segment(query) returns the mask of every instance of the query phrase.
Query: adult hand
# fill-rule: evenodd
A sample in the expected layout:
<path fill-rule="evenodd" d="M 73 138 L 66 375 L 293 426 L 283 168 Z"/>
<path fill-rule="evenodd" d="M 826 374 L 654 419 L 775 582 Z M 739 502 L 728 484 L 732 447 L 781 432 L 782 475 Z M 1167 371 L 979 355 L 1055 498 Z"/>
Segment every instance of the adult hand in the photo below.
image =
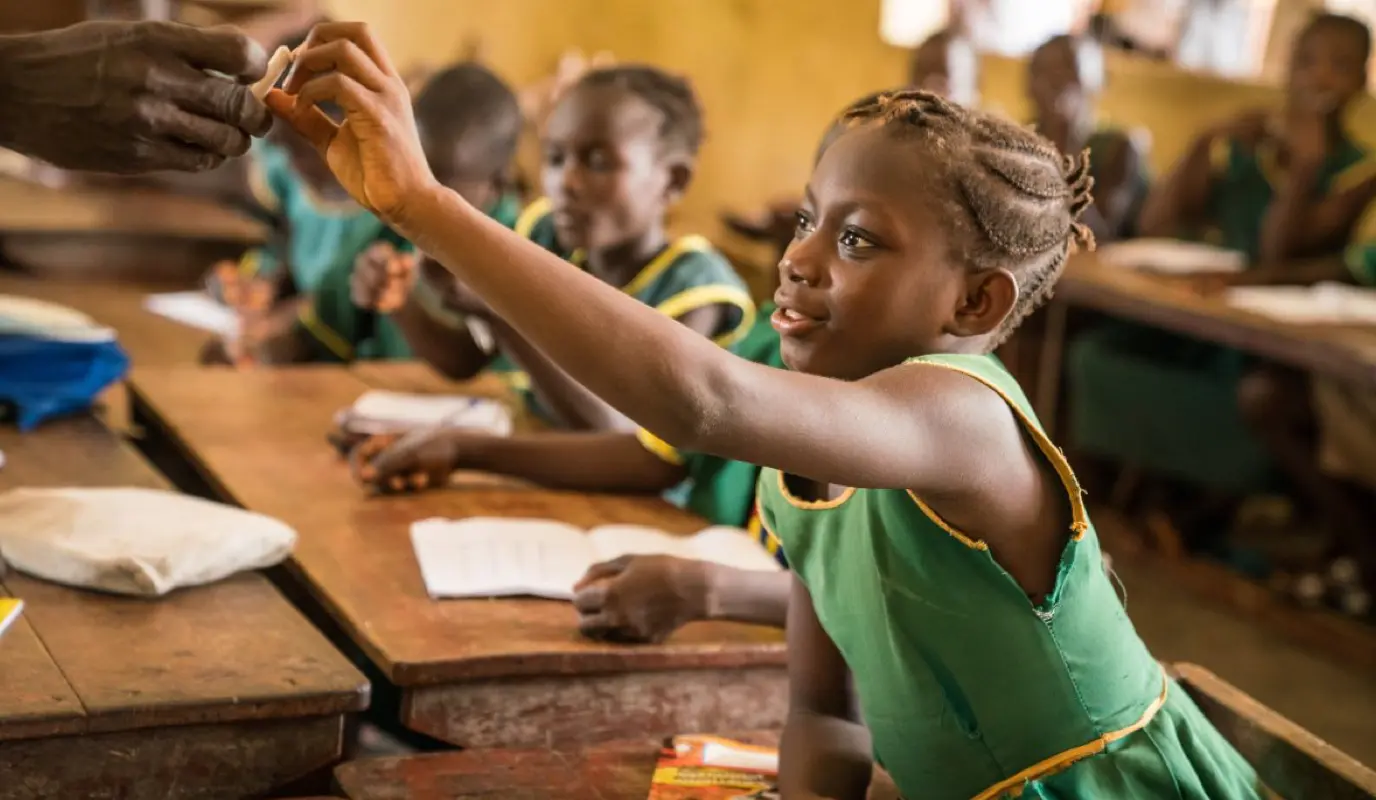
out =
<path fill-rule="evenodd" d="M 707 618 L 710 610 L 710 565 L 705 562 L 666 556 L 642 556 L 626 556 L 592 566 L 575 586 L 574 605 L 580 615 L 580 631 L 589 637 L 629 642 L 661 642 L 684 624 Z"/>
<path fill-rule="evenodd" d="M 356 258 L 351 278 L 351 300 L 359 307 L 389 314 L 397 311 L 405 305 L 417 281 L 417 256 L 409 253 L 398 253 L 390 243 L 380 241 L 371 245 Z"/>
<path fill-rule="evenodd" d="M 263 76 L 267 60 L 260 46 L 231 28 L 202 29 L 167 22 L 87 22 L 51 32 L 0 38 L 0 144 L 63 168 L 126 174 L 163 170 L 197 171 L 212 168 L 247 151 L 251 136 L 265 135 L 271 124 L 271 114 L 250 92 L 247 84 Z M 231 78 L 207 74 L 209 69 Z"/>
<path fill-rule="evenodd" d="M 321 152 L 339 182 L 355 200 L 390 223 L 405 222 L 408 204 L 437 186 L 420 145 L 407 89 L 391 60 L 365 24 L 359 23 L 324 23 L 316 26 L 299 52 L 284 89 L 270 92 L 266 102 Z M 338 125 L 315 105 L 328 100 L 342 108 L 347 119 Z"/>
<path fill-rule="evenodd" d="M 443 428 L 414 432 L 398 438 L 389 436 L 372 437 L 354 447 L 350 455 L 351 472 L 357 482 L 385 493 L 414 492 L 445 485 L 457 462 L 458 444 Z"/>

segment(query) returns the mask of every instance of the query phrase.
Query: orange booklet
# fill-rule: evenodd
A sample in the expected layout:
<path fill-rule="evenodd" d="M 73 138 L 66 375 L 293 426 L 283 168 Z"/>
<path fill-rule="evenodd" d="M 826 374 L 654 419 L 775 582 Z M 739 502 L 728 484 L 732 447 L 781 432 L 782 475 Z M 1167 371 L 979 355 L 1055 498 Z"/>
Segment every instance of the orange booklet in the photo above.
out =
<path fill-rule="evenodd" d="M 677 736 L 668 741 L 658 760 L 649 795 L 649 800 L 775 800 L 779 797 L 775 784 L 778 766 L 777 750 L 710 736 Z"/>
<path fill-rule="evenodd" d="M 18 617 L 23 607 L 23 603 L 21 600 L 4 597 L 0 597 L 0 636 L 3 636 L 5 631 Z"/>

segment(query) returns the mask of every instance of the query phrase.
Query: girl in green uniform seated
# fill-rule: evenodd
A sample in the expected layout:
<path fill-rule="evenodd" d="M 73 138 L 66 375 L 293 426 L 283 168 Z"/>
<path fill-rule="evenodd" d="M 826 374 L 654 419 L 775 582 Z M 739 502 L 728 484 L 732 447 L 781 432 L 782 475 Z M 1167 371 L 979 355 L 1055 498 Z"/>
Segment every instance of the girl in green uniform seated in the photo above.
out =
<path fill-rule="evenodd" d="M 1038 132 L 1053 142 L 1062 153 L 1077 154 L 1088 149 L 1094 185 L 1095 204 L 1085 211 L 1084 220 L 1101 243 L 1131 236 L 1149 187 L 1146 171 L 1146 154 L 1126 131 L 1098 126 L 1094 103 L 1104 84 L 1105 74 L 1101 46 L 1092 40 L 1063 34 L 1049 40 L 1034 51 L 1028 62 L 1027 92 L 1035 114 L 1033 125 Z"/>
<path fill-rule="evenodd" d="M 762 523 L 779 537 L 795 575 L 788 624 L 792 708 L 782 743 L 781 782 L 785 798 L 864 798 L 875 756 L 907 797 L 1257 798 L 1256 776 L 1145 650 L 1105 574 L 1077 481 L 1060 451 L 1048 441 L 1019 388 L 990 352 L 1049 293 L 1073 243 L 1093 239 L 1076 217 L 1090 204 L 1088 169 L 1027 129 L 920 92 L 903 92 L 851 111 L 852 127 L 831 144 L 812 174 L 794 243 L 780 264 L 773 324 L 780 333 L 784 371 L 740 358 L 513 235 L 438 186 L 417 154 L 404 87 L 366 25 L 319 26 L 284 91 L 268 101 L 329 155 L 351 190 L 447 267 L 572 377 L 675 447 L 766 466 L 758 482 Z M 312 106 L 325 98 L 344 103 L 349 124 L 341 129 Z"/>
<path fill-rule="evenodd" d="M 688 83 L 653 67 L 629 65 L 597 69 L 585 74 L 557 101 L 542 131 L 544 197 L 525 208 L 514 225 L 515 233 L 578 265 L 581 269 L 723 346 L 733 344 L 751 328 L 756 312 L 746 287 L 731 265 L 700 235 L 671 239 L 666 230 L 666 216 L 689 185 L 703 134 L 701 109 Z M 562 427 L 577 429 L 634 429 L 627 419 L 573 381 L 483 303 L 460 287 L 464 311 L 484 324 L 458 330 L 419 354 L 447 376 L 463 380 L 486 368 L 503 373 L 539 414 Z"/>
<path fill-rule="evenodd" d="M 787 563 L 777 538 L 761 527 L 754 500 L 758 466 L 705 453 L 679 450 L 642 428 L 634 432 L 604 431 L 556 432 L 510 437 L 494 437 L 461 430 L 428 431 L 401 438 L 379 437 L 360 443 L 350 454 L 355 476 L 361 483 L 387 493 L 444 486 L 455 470 L 473 470 L 514 476 L 556 489 L 598 492 L 663 493 L 687 485 L 682 505 L 714 524 L 744 527 L 785 567 Z M 791 582 L 787 575 L 734 569 L 707 562 L 662 556 L 632 556 L 593 566 L 580 583 L 574 602 L 580 613 L 580 629 L 587 635 L 630 642 L 661 641 L 687 622 L 714 619 L 784 627 Z M 731 348 L 732 353 L 754 362 L 782 368 L 779 337 L 769 322 L 773 304 L 765 304 L 748 334 Z"/>
<path fill-rule="evenodd" d="M 454 282 L 447 272 L 433 264 L 417 278 L 416 258 L 407 242 L 381 226 L 374 242 L 352 259 L 331 264 L 306 302 L 301 306 L 293 325 L 255 344 L 254 359 L 265 363 L 336 362 L 411 358 L 449 341 L 455 330 L 464 330 L 460 299 L 453 292 Z M 414 111 L 428 162 L 437 179 L 503 224 L 513 226 L 520 204 L 506 189 L 506 177 L 523 124 L 516 96 L 497 76 L 476 63 L 461 63 L 434 74 L 417 94 Z M 380 297 L 376 275 L 390 273 L 408 278 L 393 282 L 393 297 Z M 381 305 L 391 313 L 377 313 Z"/>
<path fill-rule="evenodd" d="M 1252 264 L 1238 282 L 1293 281 L 1294 259 L 1339 255 L 1349 238 L 1370 190 L 1376 164 L 1342 129 L 1343 112 L 1365 87 L 1371 39 L 1365 24 L 1348 17 L 1323 13 L 1312 20 L 1296 39 L 1288 80 L 1287 104 L 1277 122 L 1269 112 L 1253 112 L 1201 135 L 1178 166 L 1150 193 L 1138 227 L 1141 235 L 1170 236 L 1201 233 L 1200 226 L 1214 231 L 1220 244 L 1244 252 Z M 1068 358 L 1072 441 L 1079 450 L 1209 488 L 1232 493 L 1254 491 L 1273 482 L 1273 463 L 1236 410 L 1239 381 L 1252 366 L 1242 353 L 1205 342 L 1127 323 L 1112 323 L 1087 331 L 1071 343 Z"/>

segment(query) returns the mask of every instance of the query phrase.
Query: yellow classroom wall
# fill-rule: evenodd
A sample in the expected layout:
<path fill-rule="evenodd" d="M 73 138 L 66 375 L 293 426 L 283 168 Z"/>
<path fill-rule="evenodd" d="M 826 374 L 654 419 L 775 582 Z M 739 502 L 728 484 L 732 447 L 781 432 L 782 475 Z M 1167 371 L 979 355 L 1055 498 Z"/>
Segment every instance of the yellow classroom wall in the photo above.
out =
<path fill-rule="evenodd" d="M 620 60 L 652 62 L 692 78 L 706 108 L 709 137 L 694 185 L 676 217 L 676 228 L 722 236 L 717 213 L 726 208 L 753 209 L 773 198 L 797 193 L 805 180 L 814 144 L 832 114 L 853 98 L 903 79 L 907 54 L 878 40 L 879 0 L 421 0 L 325 0 L 333 18 L 369 20 L 402 65 L 445 62 L 477 42 L 483 59 L 516 86 L 548 74 L 565 50 L 610 51 Z M 1279 102 L 1278 89 L 1182 73 L 1169 66 L 1110 55 L 1108 89 L 1101 103 L 1103 116 L 1117 124 L 1147 127 L 1153 136 L 1152 166 L 1165 171 L 1187 146 L 1194 131 L 1240 110 Z M 985 101 L 1016 117 L 1025 117 L 1023 63 L 1014 59 L 986 58 L 982 82 Z M 1353 115 L 1352 125 L 1366 143 L 1376 148 L 1376 104 L 1368 96 Z M 533 168 L 533 154 L 527 149 L 522 163 Z"/>

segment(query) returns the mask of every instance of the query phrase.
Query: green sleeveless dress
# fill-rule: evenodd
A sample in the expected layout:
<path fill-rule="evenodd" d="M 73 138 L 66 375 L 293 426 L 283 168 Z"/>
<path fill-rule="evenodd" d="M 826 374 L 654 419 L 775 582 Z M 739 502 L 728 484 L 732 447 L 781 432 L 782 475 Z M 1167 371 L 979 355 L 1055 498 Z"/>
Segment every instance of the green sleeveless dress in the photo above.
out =
<path fill-rule="evenodd" d="M 849 664 L 877 758 L 909 800 L 1019 797 L 1073 799 L 1126 798 L 1229 800 L 1263 797 L 1254 772 L 1167 677 L 1137 635 L 1102 566 L 1099 546 L 1074 475 L 1061 452 L 1047 439 L 1013 377 L 991 356 L 931 355 L 912 362 L 959 371 L 998 393 L 1011 407 L 1065 485 L 1074 520 L 1052 593 L 1037 607 L 992 556 L 986 545 L 951 528 L 910 491 L 851 489 L 832 501 L 806 501 L 791 495 L 781 472 L 765 468 L 758 488 L 763 524 L 781 540 L 789 563 L 811 592 L 818 619 Z"/>

